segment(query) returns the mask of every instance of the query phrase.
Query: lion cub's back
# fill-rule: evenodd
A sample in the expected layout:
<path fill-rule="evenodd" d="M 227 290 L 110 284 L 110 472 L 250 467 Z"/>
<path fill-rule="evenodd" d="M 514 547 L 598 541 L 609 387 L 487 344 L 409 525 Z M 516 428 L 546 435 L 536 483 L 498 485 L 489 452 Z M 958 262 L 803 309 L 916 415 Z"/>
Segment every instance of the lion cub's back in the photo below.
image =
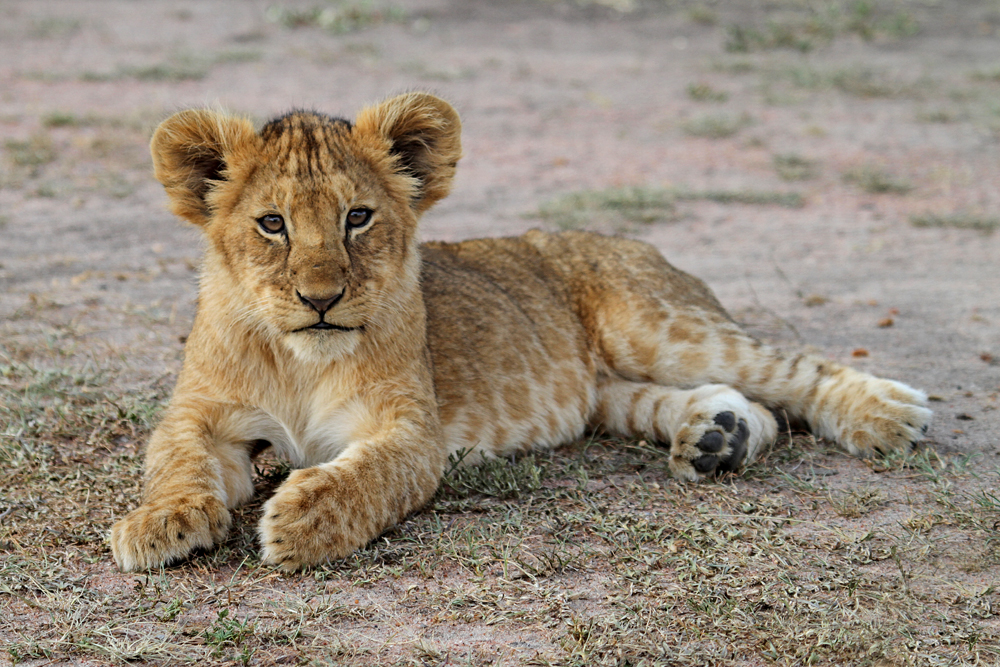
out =
<path fill-rule="evenodd" d="M 536 248 L 522 238 L 472 240 L 454 244 L 434 242 L 422 245 L 423 261 L 422 283 L 428 316 L 428 341 L 433 360 L 436 391 L 449 452 L 474 448 L 488 455 L 504 455 L 534 447 L 555 445 L 581 436 L 595 404 L 596 362 L 583 326 L 575 312 L 567 283 Z"/>

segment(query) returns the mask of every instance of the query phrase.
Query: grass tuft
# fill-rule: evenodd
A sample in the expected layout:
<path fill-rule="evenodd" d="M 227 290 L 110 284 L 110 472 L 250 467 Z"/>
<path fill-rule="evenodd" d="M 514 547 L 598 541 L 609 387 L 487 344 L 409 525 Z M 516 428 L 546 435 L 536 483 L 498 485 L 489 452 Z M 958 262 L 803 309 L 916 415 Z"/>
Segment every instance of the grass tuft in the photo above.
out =
<path fill-rule="evenodd" d="M 855 185 L 865 192 L 872 194 L 906 194 L 914 188 L 909 182 L 897 177 L 879 165 L 865 164 L 848 170 L 842 174 L 844 182 Z"/>
<path fill-rule="evenodd" d="M 10 162 L 16 166 L 37 168 L 54 161 L 57 156 L 55 145 L 49 135 L 44 133 L 38 133 L 25 140 L 19 140 L 9 139 L 4 143 Z"/>
<path fill-rule="evenodd" d="M 668 188 L 626 187 L 594 191 L 584 191 L 562 196 L 545 203 L 541 206 L 535 216 L 565 229 L 591 228 L 605 226 L 619 227 L 630 224 L 647 224 L 678 219 L 677 203 L 684 201 L 711 201 L 723 204 L 772 205 L 790 208 L 801 208 L 806 202 L 800 193 L 748 190 L 709 190 L 699 191 Z"/>
<path fill-rule="evenodd" d="M 805 199 L 801 194 L 794 192 L 782 192 L 747 190 L 707 190 L 705 191 L 683 192 L 678 194 L 678 199 L 685 200 L 702 200 L 725 204 L 772 205 L 788 208 L 800 208 L 805 205 Z"/>
<path fill-rule="evenodd" d="M 247 665 L 252 657 L 252 651 L 248 652 L 244 645 L 246 640 L 253 636 L 257 624 L 248 619 L 243 621 L 229 617 L 229 609 L 223 609 L 219 612 L 214 624 L 202 632 L 207 645 L 214 647 L 210 657 L 216 658 L 231 655 L 232 650 L 240 649 L 241 653 L 234 659 L 240 664 Z"/>
<path fill-rule="evenodd" d="M 538 490 L 545 476 L 545 466 L 534 452 L 514 459 L 500 458 L 489 458 L 475 465 L 469 465 L 464 452 L 458 456 L 452 455 L 450 459 L 451 467 L 445 476 L 439 493 L 449 497 L 465 498 L 476 494 L 501 499 L 515 499 Z"/>
<path fill-rule="evenodd" d="M 793 153 L 777 154 L 773 156 L 772 160 L 775 170 L 782 179 L 788 181 L 797 181 L 813 179 L 818 175 L 818 163 L 814 160 L 808 159 L 800 155 Z"/>
<path fill-rule="evenodd" d="M 407 12 L 401 7 L 361 0 L 336 2 L 302 8 L 297 8 L 275 5 L 268 8 L 265 14 L 266 20 L 290 28 L 317 27 L 335 34 L 343 34 L 355 32 L 384 23 L 398 23 L 406 20 Z"/>
<path fill-rule="evenodd" d="M 595 191 L 584 191 L 561 196 L 542 205 L 537 212 L 537 216 L 564 229 L 573 229 L 609 221 L 614 224 L 631 223 L 645 224 L 676 219 L 676 192 L 672 190 L 640 187 L 627 187 Z"/>
<path fill-rule="evenodd" d="M 1000 228 L 1000 217 L 992 216 L 986 216 L 969 212 L 959 212 L 942 214 L 927 212 L 910 215 L 910 221 L 913 226 L 921 228 L 948 228 L 977 230 L 989 234 Z"/>
<path fill-rule="evenodd" d="M 830 82 L 836 89 L 853 96 L 865 98 L 882 98 L 895 97 L 909 93 L 909 87 L 884 73 L 866 66 L 859 65 L 836 70 L 830 76 Z"/>
<path fill-rule="evenodd" d="M 716 12 L 706 4 L 702 3 L 698 3 L 690 7 L 687 11 L 687 18 L 694 23 L 705 26 L 710 26 L 715 25 L 718 21 L 718 16 Z"/>
<path fill-rule="evenodd" d="M 724 47 L 727 51 L 743 53 L 763 50 L 790 49 L 805 53 L 829 44 L 839 37 L 847 35 L 856 35 L 867 41 L 877 40 L 892 41 L 914 36 L 920 32 L 922 26 L 911 12 L 898 10 L 886 3 L 875 0 L 834 0 L 822 3 L 788 3 L 781 13 L 772 13 L 770 18 L 762 24 L 746 23 L 732 24 L 727 28 Z"/>
<path fill-rule="evenodd" d="M 996 66 L 991 68 L 976 70 L 970 74 L 970 78 L 975 81 L 995 83 L 1000 83 L 1000 66 Z"/>
<path fill-rule="evenodd" d="M 721 103 L 727 101 L 729 97 L 729 93 L 714 88 L 708 84 L 703 82 L 689 84 L 686 90 L 689 97 L 693 100 L 701 102 L 706 102 Z"/>
<path fill-rule="evenodd" d="M 691 136 L 715 139 L 727 138 L 734 135 L 742 129 L 752 123 L 751 117 L 745 113 L 738 116 L 727 114 L 716 114 L 701 115 L 684 122 L 681 127 L 685 133 Z"/>

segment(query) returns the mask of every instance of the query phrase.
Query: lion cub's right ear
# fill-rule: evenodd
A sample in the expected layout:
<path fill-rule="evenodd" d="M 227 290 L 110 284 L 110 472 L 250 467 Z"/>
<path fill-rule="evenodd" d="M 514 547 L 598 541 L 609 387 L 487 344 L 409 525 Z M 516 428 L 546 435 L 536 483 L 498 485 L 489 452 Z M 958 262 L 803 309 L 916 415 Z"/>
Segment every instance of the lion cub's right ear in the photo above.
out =
<path fill-rule="evenodd" d="M 251 163 L 246 159 L 259 148 L 260 139 L 249 119 L 208 110 L 185 110 L 177 113 L 161 123 L 154 133 L 151 142 L 151 150 L 156 178 L 163 184 L 170 200 L 171 211 L 197 225 L 206 225 L 219 203 L 214 196 L 216 184 L 235 178 L 238 165 Z"/>

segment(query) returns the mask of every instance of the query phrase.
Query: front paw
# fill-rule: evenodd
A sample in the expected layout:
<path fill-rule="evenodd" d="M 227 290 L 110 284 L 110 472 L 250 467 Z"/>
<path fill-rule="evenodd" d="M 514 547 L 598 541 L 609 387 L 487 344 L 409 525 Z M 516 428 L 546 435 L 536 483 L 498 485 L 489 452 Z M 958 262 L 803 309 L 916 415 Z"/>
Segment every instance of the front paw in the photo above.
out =
<path fill-rule="evenodd" d="M 266 504 L 259 525 L 259 534 L 262 546 L 262 562 L 289 571 L 293 571 L 343 557 L 367 543 L 374 535 L 375 529 L 368 529 L 369 520 L 355 507 L 360 499 L 340 482 L 334 472 L 317 467 L 294 471 Z"/>
<path fill-rule="evenodd" d="M 110 535 L 111 548 L 118 567 L 125 572 L 139 571 L 163 566 L 182 559 L 198 548 L 208 548 L 225 538 L 231 523 L 231 516 L 223 503 L 213 495 L 201 493 L 161 499 L 145 504 L 134 510 L 114 525 Z"/>

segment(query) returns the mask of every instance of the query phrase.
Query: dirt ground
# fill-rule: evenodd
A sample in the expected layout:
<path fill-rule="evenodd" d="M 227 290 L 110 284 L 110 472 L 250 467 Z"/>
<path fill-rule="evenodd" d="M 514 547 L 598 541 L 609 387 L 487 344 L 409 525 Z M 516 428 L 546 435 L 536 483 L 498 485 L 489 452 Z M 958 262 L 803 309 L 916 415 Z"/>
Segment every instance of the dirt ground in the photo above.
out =
<path fill-rule="evenodd" d="M 421 0 L 397 4 L 4 0 L 0 16 L 0 402 L 0 565 L 0 664 L 210 663 L 267 664 L 1000 664 L 1000 500 L 1000 410 L 1000 1 L 872 0 L 867 2 L 620 0 Z M 762 338 L 786 347 L 811 346 L 853 366 L 907 382 L 929 393 L 936 416 L 917 461 L 854 462 L 798 433 L 742 478 L 691 487 L 670 480 L 662 455 L 644 443 L 584 442 L 508 467 L 512 488 L 499 491 L 491 481 L 452 479 L 433 504 L 353 559 L 293 578 L 265 570 L 253 554 L 254 504 L 237 517 L 234 535 L 221 550 L 148 577 L 116 573 L 104 537 L 114 519 L 136 503 L 142 442 L 172 386 L 194 310 L 200 240 L 197 231 L 172 218 L 150 170 L 147 143 L 155 123 L 182 107 L 221 106 L 263 120 L 297 106 L 351 117 L 361 106 L 397 92 L 421 89 L 449 99 L 463 116 L 465 152 L 453 194 L 423 219 L 424 238 L 448 240 L 574 226 L 627 235 L 654 243 L 676 266 L 704 278 L 735 317 Z M 263 461 L 258 484 L 266 492 L 285 471 L 278 461 Z"/>

